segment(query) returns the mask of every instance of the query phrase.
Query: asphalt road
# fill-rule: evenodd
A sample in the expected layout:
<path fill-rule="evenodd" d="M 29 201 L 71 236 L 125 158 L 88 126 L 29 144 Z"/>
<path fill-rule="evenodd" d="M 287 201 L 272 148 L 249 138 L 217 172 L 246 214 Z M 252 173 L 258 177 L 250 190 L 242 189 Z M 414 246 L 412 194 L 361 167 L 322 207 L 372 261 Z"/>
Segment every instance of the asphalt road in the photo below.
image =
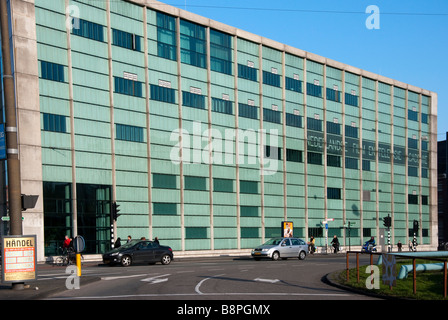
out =
<path fill-rule="evenodd" d="M 73 289 L 64 288 L 44 298 L 51 300 L 191 300 L 350 300 L 369 300 L 374 298 L 347 291 L 330 285 L 323 281 L 325 275 L 334 271 L 345 269 L 345 255 L 332 255 L 308 256 L 306 260 L 291 259 L 278 261 L 263 260 L 255 261 L 247 257 L 227 257 L 188 259 L 179 259 L 166 266 L 160 264 L 152 265 L 136 265 L 131 267 L 91 265 L 82 268 L 82 279 L 89 278 L 97 280 L 85 283 L 79 282 L 79 288 L 74 288 L 77 282 L 68 280 L 63 266 L 40 272 L 40 281 L 49 281 L 53 278 L 66 279 L 64 283 L 59 282 L 59 286 L 72 287 Z"/>

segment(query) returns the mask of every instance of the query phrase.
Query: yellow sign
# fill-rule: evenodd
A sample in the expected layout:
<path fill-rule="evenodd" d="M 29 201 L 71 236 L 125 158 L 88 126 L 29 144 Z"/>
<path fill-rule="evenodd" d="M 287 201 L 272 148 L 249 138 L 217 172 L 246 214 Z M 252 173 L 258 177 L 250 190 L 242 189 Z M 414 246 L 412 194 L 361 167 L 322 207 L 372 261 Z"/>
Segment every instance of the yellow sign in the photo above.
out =
<path fill-rule="evenodd" d="M 282 236 L 285 237 L 293 237 L 293 222 L 287 221 L 283 221 L 282 224 Z"/>
<path fill-rule="evenodd" d="M 2 238 L 2 282 L 21 282 L 27 280 L 36 280 L 36 238 L 35 234 L 30 236 L 6 236 Z"/>

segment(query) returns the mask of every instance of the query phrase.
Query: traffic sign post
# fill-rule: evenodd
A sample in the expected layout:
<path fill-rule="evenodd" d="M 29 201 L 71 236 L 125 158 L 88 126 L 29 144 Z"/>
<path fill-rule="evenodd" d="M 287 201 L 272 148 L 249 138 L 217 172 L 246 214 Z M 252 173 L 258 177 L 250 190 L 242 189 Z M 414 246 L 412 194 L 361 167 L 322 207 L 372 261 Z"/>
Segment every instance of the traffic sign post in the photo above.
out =
<path fill-rule="evenodd" d="M 326 250 L 325 250 L 327 255 L 328 251 L 328 222 L 330 221 L 334 221 L 334 218 L 328 218 L 325 220 L 321 222 L 323 223 L 325 230 L 325 238 Z"/>

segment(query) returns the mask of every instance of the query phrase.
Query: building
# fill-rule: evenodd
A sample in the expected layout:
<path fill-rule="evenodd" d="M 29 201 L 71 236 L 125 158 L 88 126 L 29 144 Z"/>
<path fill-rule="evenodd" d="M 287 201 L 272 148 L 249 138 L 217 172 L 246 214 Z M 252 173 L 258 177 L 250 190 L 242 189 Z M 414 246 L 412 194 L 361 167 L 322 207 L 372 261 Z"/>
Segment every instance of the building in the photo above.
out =
<path fill-rule="evenodd" d="M 372 236 L 378 237 L 383 228 L 383 217 L 392 216 L 391 241 L 406 243 L 413 235 L 413 220 L 419 221 L 418 241 L 421 248 L 435 248 L 437 244 L 437 134 L 437 95 L 432 92 L 270 40 L 153 0 L 97 1 L 9 0 L 10 10 L 21 166 L 22 194 L 39 195 L 36 207 L 24 212 L 23 234 L 37 234 L 39 259 L 55 254 L 65 234 L 83 236 L 86 241 L 86 253 L 101 253 L 110 247 L 111 229 L 113 237 L 158 238 L 178 252 L 226 253 L 246 251 L 268 238 L 279 235 L 282 221 L 292 221 L 294 236 L 306 238 L 315 235 L 318 247 L 326 244 L 325 235 L 337 235 L 344 245 L 358 246 Z M 111 219 L 112 203 L 118 206 L 118 220 Z"/>
<path fill-rule="evenodd" d="M 439 231 L 438 238 L 439 248 L 445 250 L 448 248 L 441 245 L 448 242 L 448 181 L 447 177 L 448 159 L 448 148 L 447 150 L 448 132 L 446 135 L 447 139 L 443 141 L 438 141 L 438 151 L 437 155 L 438 159 L 438 215 Z"/>

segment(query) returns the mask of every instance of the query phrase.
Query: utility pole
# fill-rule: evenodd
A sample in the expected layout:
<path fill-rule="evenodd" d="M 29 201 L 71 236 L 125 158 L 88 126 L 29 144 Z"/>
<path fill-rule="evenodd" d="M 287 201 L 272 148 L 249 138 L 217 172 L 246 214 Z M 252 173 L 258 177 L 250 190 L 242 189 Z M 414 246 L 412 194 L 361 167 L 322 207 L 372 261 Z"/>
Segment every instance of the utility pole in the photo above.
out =
<path fill-rule="evenodd" d="M 6 142 L 8 185 L 9 217 L 10 215 L 10 235 L 22 235 L 22 214 L 21 193 L 20 166 L 18 144 L 18 135 L 16 113 L 14 87 L 14 81 L 12 73 L 12 69 L 10 52 L 8 14 L 7 1 L 1 0 L 0 5 L 1 34 L 3 66 L 3 76 L 5 107 L 5 115 L 6 121 L 5 126 Z M 20 290 L 24 288 L 24 283 L 13 283 L 12 288 L 16 290 Z"/>

